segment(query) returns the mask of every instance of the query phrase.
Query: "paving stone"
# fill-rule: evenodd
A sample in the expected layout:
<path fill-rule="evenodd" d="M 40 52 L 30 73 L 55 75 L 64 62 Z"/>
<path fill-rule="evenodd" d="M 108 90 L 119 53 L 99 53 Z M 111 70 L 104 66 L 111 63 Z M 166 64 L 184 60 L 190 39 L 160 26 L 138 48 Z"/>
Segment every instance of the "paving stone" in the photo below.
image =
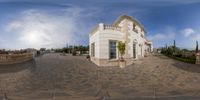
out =
<path fill-rule="evenodd" d="M 14 98 L 21 97 L 27 95 L 26 97 L 39 99 L 40 97 L 48 100 L 49 95 L 53 92 L 48 91 L 60 90 L 55 93 L 56 98 L 60 97 L 67 98 L 65 97 L 72 98 L 72 96 L 81 98 L 82 97 L 95 97 L 96 92 L 102 89 L 101 97 L 107 94 L 107 90 L 111 96 L 121 97 L 132 96 L 154 96 L 154 92 L 153 87 L 157 88 L 158 95 L 168 95 L 166 96 L 175 95 L 191 95 L 197 92 L 196 91 L 200 91 L 200 77 L 199 68 L 192 64 L 187 64 L 173 60 L 169 58 L 162 55 L 150 55 L 142 60 L 136 61 L 136 63 L 127 67 L 123 69 L 116 66 L 114 67 L 99 67 L 91 62 L 86 60 L 84 56 L 64 56 L 57 54 L 52 53 L 50 54 L 46 54 L 40 57 L 36 57 L 34 61 L 13 65 L 0 66 L 0 88 L 4 89 L 10 93 L 9 96 Z M 195 89 L 194 93 L 185 91 L 193 90 Z M 22 68 L 18 67 L 22 65 Z M 64 92 L 58 92 L 60 91 L 66 91 Z"/>

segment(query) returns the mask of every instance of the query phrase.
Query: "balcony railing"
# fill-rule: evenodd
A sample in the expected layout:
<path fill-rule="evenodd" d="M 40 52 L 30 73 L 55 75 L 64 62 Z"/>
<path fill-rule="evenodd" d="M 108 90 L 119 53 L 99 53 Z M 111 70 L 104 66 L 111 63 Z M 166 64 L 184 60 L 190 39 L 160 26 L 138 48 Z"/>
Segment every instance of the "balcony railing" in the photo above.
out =
<path fill-rule="evenodd" d="M 91 34 L 93 34 L 99 30 L 110 30 L 121 31 L 121 27 L 119 27 L 112 25 L 107 25 L 100 23 L 102 24 L 100 24 L 93 29 L 90 33 Z"/>
<path fill-rule="evenodd" d="M 104 25 L 104 28 L 102 29 L 107 30 L 112 30 L 121 31 L 121 27 L 119 27 L 112 25 Z"/>

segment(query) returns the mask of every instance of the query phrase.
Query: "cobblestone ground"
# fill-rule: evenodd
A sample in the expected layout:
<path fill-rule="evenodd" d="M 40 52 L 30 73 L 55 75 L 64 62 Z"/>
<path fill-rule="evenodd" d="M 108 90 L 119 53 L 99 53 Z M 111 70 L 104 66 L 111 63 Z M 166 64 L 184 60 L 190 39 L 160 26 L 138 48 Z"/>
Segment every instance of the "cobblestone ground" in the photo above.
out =
<path fill-rule="evenodd" d="M 191 64 L 188 64 L 172 60 L 162 55 L 150 55 L 141 60 L 137 60 L 134 64 L 122 69 L 118 67 L 99 67 L 89 61 L 83 56 L 63 56 L 59 54 L 45 54 L 45 55 L 35 58 L 35 60 L 29 61 L 25 63 L 12 65 L 0 65 L 0 98 L 7 97 L 11 100 L 31 100 L 29 99 L 38 100 L 102 100 L 121 100 L 140 97 L 153 99 L 151 98 L 176 97 L 191 96 L 193 97 L 200 96 L 200 66 Z M 147 100 L 145 99 L 136 99 L 139 100 Z M 199 100 L 197 99 L 190 99 L 193 100 Z"/>

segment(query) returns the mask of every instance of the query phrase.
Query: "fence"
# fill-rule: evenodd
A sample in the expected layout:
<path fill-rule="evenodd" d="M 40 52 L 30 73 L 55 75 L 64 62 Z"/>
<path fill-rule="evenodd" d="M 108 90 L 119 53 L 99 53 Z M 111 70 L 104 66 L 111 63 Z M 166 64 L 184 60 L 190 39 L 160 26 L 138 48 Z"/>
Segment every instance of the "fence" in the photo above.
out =
<path fill-rule="evenodd" d="M 21 54 L 0 54 L 0 64 L 12 64 L 19 63 L 33 59 L 33 54 L 31 53 L 25 53 Z"/>

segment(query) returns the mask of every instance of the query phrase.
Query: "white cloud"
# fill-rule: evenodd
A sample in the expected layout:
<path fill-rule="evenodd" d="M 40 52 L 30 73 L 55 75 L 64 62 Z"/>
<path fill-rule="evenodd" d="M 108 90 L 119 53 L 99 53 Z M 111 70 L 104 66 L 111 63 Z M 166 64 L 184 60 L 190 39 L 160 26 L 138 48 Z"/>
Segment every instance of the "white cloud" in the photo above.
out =
<path fill-rule="evenodd" d="M 148 36 L 147 38 L 153 41 L 164 40 L 174 39 L 175 38 L 175 34 L 173 33 L 167 34 L 161 33 L 156 34 L 151 36 Z"/>
<path fill-rule="evenodd" d="M 195 31 L 191 28 L 187 28 L 183 30 L 182 31 L 181 33 L 185 36 L 183 37 L 188 37 L 192 35 L 193 34 L 195 34 Z"/>
<path fill-rule="evenodd" d="M 189 41 L 193 43 L 194 42 L 197 40 L 199 41 L 200 39 L 200 34 L 198 29 L 186 28 L 187 29 L 183 29 L 181 32 L 180 30 L 181 34 L 185 35 L 184 36 L 184 40 L 185 39 L 189 40 L 186 42 L 189 42 Z M 188 44 L 189 44 L 190 43 L 188 43 Z"/>
<path fill-rule="evenodd" d="M 56 14 L 43 11 L 34 9 L 21 12 L 21 17 L 17 18 L 9 23 L 8 24 L 6 28 L 7 32 L 9 33 L 13 33 L 17 35 L 17 42 L 19 43 L 15 43 L 19 46 L 16 48 L 25 48 L 32 47 L 37 48 L 46 47 L 50 48 L 55 47 L 63 47 L 67 43 L 71 44 L 75 44 L 79 42 L 76 41 L 82 37 L 78 37 L 83 34 L 82 33 L 81 27 L 85 27 L 81 24 L 80 17 L 83 14 L 81 13 L 83 10 L 79 8 L 67 8 L 69 9 L 60 10 L 61 14 L 56 15 Z"/>
<path fill-rule="evenodd" d="M 163 32 L 152 35 L 147 36 L 147 40 L 148 39 L 152 41 L 156 41 L 165 40 L 170 40 L 175 39 L 175 35 L 176 35 L 174 28 L 167 26 L 169 27 L 166 27 L 162 30 L 165 30 Z"/>
<path fill-rule="evenodd" d="M 191 37 L 190 36 L 190 40 L 200 40 L 200 34 L 196 34 Z"/>

